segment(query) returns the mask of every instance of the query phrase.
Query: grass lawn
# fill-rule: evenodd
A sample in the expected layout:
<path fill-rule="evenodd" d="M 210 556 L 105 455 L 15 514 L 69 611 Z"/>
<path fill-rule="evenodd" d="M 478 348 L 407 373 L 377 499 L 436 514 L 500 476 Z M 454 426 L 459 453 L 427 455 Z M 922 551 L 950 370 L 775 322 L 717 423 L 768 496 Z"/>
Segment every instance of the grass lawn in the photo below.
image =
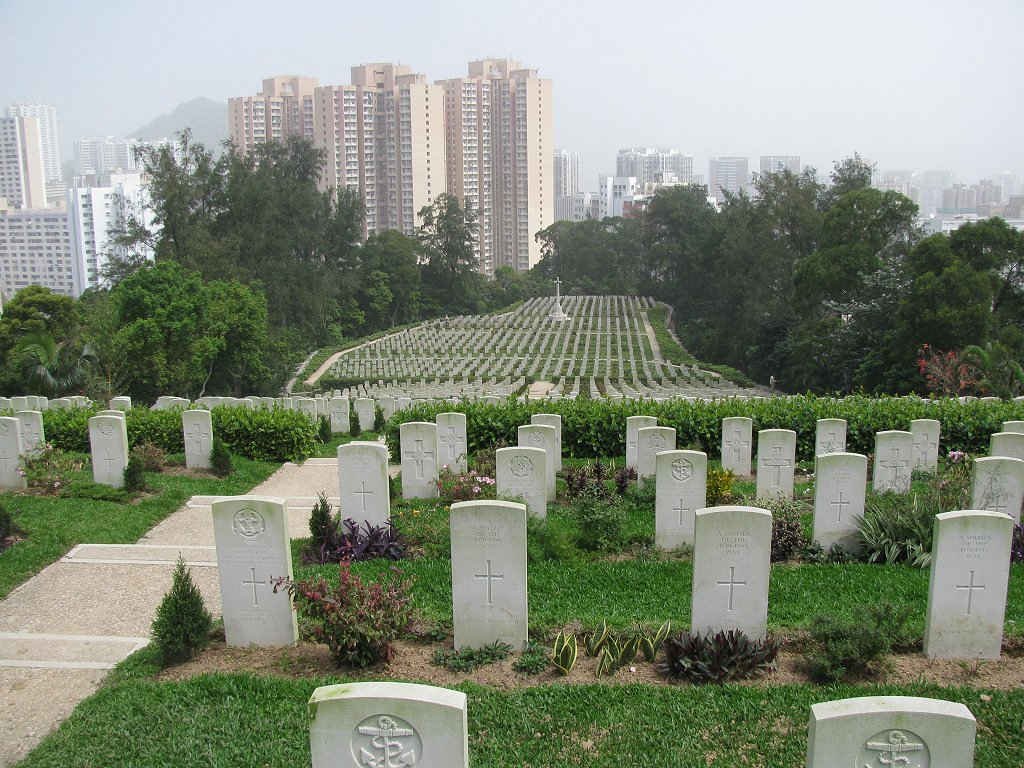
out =
<path fill-rule="evenodd" d="M 240 495 L 268 477 L 279 465 L 275 463 L 254 461 L 233 455 L 235 472 L 224 479 L 147 472 L 146 477 L 151 493 L 129 503 L 88 498 L 33 495 L 28 493 L 7 493 L 0 495 L 0 502 L 12 515 L 24 538 L 0 554 L 0 599 L 15 587 L 80 543 L 133 543 L 155 524 L 179 508 L 193 495 Z M 76 474 L 75 479 L 81 481 L 92 480 L 86 455 L 86 469 Z"/>

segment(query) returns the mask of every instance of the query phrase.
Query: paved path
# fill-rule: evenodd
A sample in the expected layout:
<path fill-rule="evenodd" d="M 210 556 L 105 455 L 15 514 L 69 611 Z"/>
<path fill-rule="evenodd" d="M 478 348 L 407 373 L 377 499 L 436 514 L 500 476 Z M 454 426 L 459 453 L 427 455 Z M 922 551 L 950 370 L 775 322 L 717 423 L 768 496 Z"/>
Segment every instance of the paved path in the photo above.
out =
<path fill-rule="evenodd" d="M 210 505 L 216 497 L 193 497 L 186 505 L 154 527 L 134 545 L 81 544 L 11 593 L 0 605 L 0 768 L 16 763 L 69 715 L 76 705 L 98 688 L 109 669 L 146 643 L 156 608 L 171 584 L 173 570 L 179 553 L 186 559 L 210 612 L 219 616 L 221 608 Z M 336 505 L 339 494 L 336 459 L 310 459 L 300 466 L 288 463 L 249 493 L 286 499 L 292 537 L 307 537 L 309 513 L 317 493 L 323 489 Z"/>

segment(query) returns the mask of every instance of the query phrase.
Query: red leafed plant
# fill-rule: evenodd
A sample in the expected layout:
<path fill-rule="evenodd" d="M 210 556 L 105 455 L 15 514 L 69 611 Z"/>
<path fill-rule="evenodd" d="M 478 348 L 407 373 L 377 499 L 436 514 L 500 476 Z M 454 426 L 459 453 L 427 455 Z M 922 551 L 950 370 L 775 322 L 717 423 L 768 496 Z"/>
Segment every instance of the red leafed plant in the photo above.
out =
<path fill-rule="evenodd" d="M 924 378 L 930 392 L 950 396 L 959 396 L 975 390 L 977 383 L 976 372 L 973 366 L 963 360 L 959 352 L 951 350 L 945 352 L 931 348 L 928 344 L 924 344 L 918 351 L 917 367 L 919 372 Z"/>
<path fill-rule="evenodd" d="M 391 569 L 390 574 L 375 582 L 364 581 L 351 571 L 349 562 L 340 562 L 339 567 L 339 582 L 335 587 L 322 578 L 299 581 L 284 578 L 276 581 L 275 588 L 285 588 L 294 600 L 300 615 L 307 621 L 310 634 L 317 641 L 328 645 L 335 663 L 340 666 L 365 667 L 391 658 L 391 642 L 409 628 L 413 613 L 410 594 L 411 580 L 401 578 L 400 570 Z"/>

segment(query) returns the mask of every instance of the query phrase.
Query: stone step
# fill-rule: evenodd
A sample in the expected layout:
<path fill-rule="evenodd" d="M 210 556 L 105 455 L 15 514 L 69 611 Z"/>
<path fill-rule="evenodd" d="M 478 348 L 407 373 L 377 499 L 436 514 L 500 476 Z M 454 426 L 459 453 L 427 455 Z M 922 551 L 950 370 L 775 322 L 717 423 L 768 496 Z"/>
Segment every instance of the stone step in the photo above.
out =
<path fill-rule="evenodd" d="M 75 547 L 62 558 L 62 562 L 71 563 L 156 565 L 161 564 L 175 564 L 180 556 L 184 558 L 186 566 L 217 567 L 215 546 L 209 545 L 137 544 L 80 544 Z"/>
<path fill-rule="evenodd" d="M 148 644 L 149 639 L 145 637 L 130 637 L 17 632 L 0 632 L 0 667 L 11 667 L 41 669 L 110 669 L 131 654 Z"/>

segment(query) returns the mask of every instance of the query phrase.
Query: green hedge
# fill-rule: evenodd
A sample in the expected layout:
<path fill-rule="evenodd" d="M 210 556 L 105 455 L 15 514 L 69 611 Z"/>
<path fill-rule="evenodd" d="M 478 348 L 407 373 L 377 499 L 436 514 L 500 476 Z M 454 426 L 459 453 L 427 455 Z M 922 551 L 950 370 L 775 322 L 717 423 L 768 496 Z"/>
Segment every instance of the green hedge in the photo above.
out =
<path fill-rule="evenodd" d="M 561 413 L 563 420 L 563 449 L 566 456 L 584 458 L 624 455 L 626 417 L 633 415 L 657 416 L 659 424 L 677 429 L 677 446 L 703 449 L 712 458 L 720 457 L 721 420 L 728 416 L 751 416 L 755 431 L 770 428 L 794 429 L 798 436 L 798 458 L 812 460 L 817 418 L 842 418 L 848 421 L 847 450 L 860 453 L 873 453 L 875 433 L 882 430 L 909 429 L 911 419 L 934 418 L 942 423 L 940 449 L 987 454 L 990 434 L 999 431 L 1003 420 L 1024 419 L 1024 403 L 1014 402 L 960 404 L 955 398 L 929 403 L 917 398 L 853 396 L 841 399 L 807 395 L 756 400 L 735 399 L 707 402 L 677 400 L 661 402 L 646 401 L 572 400 L 520 403 L 512 401 L 494 406 L 477 403 L 419 405 L 396 414 L 386 426 L 386 436 L 394 456 L 398 440 L 398 425 L 404 421 L 433 421 L 436 414 L 447 410 L 467 413 L 469 452 L 493 446 L 497 442 L 516 445 L 518 425 L 528 424 L 531 414 L 541 412 Z"/>
<path fill-rule="evenodd" d="M 298 460 L 313 453 L 316 446 L 318 425 L 302 413 L 277 408 L 272 410 L 231 407 L 215 407 L 212 411 L 214 433 L 223 440 L 234 453 L 256 460 L 280 461 Z M 127 412 L 127 429 L 130 446 L 149 442 L 169 453 L 182 453 L 184 449 L 181 410 L 151 410 L 144 408 L 134 408 Z M 96 408 L 46 410 L 43 415 L 45 436 L 48 442 L 63 450 L 89 453 L 88 419 L 97 412 Z"/>

